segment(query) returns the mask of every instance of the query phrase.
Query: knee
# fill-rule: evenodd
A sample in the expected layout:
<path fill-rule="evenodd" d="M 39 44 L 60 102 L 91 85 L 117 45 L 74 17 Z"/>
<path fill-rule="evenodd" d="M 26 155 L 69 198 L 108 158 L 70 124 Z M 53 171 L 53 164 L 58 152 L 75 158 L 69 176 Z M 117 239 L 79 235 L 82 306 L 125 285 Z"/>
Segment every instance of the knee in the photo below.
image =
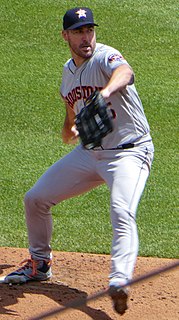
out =
<path fill-rule="evenodd" d="M 135 222 L 135 213 L 131 211 L 129 207 L 126 205 L 120 205 L 116 206 L 115 205 L 111 206 L 111 219 L 114 225 L 117 226 L 130 227 L 131 223 Z"/>
<path fill-rule="evenodd" d="M 26 211 L 33 212 L 39 212 L 48 213 L 50 208 L 55 204 L 53 203 L 51 203 L 44 194 L 45 193 L 39 192 L 41 191 L 36 189 L 38 188 L 33 187 L 33 188 L 26 192 L 25 196 L 24 197 L 24 203 L 26 210 Z"/>
<path fill-rule="evenodd" d="M 24 197 L 24 204 L 26 208 L 36 208 L 34 207 L 38 208 L 43 207 L 46 203 L 45 199 L 44 199 L 43 195 L 38 192 L 37 191 L 35 188 L 33 188 L 26 192 L 26 193 Z"/>
<path fill-rule="evenodd" d="M 35 192 L 34 193 L 33 188 L 28 191 L 26 193 L 24 197 L 24 202 L 25 206 L 28 206 L 34 204 L 38 202 L 38 198 L 39 198 Z"/>

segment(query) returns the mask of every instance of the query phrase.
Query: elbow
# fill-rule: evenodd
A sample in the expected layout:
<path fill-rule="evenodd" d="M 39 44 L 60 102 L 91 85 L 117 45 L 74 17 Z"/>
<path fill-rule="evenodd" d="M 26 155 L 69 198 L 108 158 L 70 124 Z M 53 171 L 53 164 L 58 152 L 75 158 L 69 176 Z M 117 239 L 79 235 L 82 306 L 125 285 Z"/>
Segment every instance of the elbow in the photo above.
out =
<path fill-rule="evenodd" d="M 127 71 L 126 73 L 127 79 L 127 85 L 132 85 L 134 82 L 134 73 L 131 67 L 129 66 L 126 66 L 127 68 L 126 72 Z"/>
<path fill-rule="evenodd" d="M 126 64 L 122 65 L 120 68 L 119 66 L 119 70 L 123 70 L 125 86 L 130 85 L 132 85 L 134 82 L 134 74 L 133 70 L 129 65 Z"/>
<path fill-rule="evenodd" d="M 68 144 L 68 141 L 62 134 L 61 138 L 62 136 L 62 141 L 64 144 Z"/>
<path fill-rule="evenodd" d="M 68 136 L 65 128 L 63 127 L 61 134 L 61 136 L 63 143 L 68 144 Z"/>
<path fill-rule="evenodd" d="M 132 72 L 129 78 L 128 86 L 129 85 L 135 84 L 134 83 L 134 73 Z"/>

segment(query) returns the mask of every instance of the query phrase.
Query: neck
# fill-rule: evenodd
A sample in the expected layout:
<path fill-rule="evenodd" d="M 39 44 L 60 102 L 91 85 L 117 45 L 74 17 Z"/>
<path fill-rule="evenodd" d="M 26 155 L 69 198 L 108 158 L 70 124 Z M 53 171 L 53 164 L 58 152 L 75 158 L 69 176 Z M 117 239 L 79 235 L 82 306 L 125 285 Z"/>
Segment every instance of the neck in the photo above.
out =
<path fill-rule="evenodd" d="M 90 58 L 84 58 L 72 55 L 72 59 L 76 67 L 80 67 L 85 61 L 89 59 Z"/>

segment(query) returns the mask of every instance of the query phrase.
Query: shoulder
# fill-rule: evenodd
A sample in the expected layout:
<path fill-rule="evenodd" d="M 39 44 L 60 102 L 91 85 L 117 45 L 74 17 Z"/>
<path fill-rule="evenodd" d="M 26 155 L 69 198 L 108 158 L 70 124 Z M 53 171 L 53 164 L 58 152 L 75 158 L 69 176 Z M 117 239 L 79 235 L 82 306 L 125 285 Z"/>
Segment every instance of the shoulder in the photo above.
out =
<path fill-rule="evenodd" d="M 63 75 L 71 74 L 75 74 L 74 73 L 76 69 L 76 67 L 74 63 L 72 58 L 71 58 L 64 64 L 63 69 Z"/>
<path fill-rule="evenodd" d="M 95 56 L 96 60 L 98 60 L 102 65 L 104 64 L 109 66 L 113 68 L 113 66 L 116 67 L 119 65 L 124 64 L 128 64 L 126 60 L 123 56 L 121 52 L 117 49 L 111 46 L 99 43 L 96 44 Z"/>
<path fill-rule="evenodd" d="M 103 55 L 114 52 L 116 53 L 120 53 L 119 50 L 111 46 L 105 44 L 99 43 L 97 43 L 96 46 L 95 53 L 101 54 L 105 54 Z"/>
<path fill-rule="evenodd" d="M 64 69 L 70 68 L 69 67 L 72 62 L 72 59 L 71 58 L 67 60 L 64 65 Z"/>

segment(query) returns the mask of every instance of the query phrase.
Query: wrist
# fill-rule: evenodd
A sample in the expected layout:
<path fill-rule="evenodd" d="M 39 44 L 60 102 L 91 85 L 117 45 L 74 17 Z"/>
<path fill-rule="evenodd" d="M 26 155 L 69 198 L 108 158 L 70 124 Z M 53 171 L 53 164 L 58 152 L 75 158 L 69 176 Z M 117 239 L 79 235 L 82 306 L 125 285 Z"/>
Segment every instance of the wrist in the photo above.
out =
<path fill-rule="evenodd" d="M 108 88 L 105 88 L 100 91 L 100 92 L 105 99 L 109 98 L 110 96 L 110 92 Z"/>

